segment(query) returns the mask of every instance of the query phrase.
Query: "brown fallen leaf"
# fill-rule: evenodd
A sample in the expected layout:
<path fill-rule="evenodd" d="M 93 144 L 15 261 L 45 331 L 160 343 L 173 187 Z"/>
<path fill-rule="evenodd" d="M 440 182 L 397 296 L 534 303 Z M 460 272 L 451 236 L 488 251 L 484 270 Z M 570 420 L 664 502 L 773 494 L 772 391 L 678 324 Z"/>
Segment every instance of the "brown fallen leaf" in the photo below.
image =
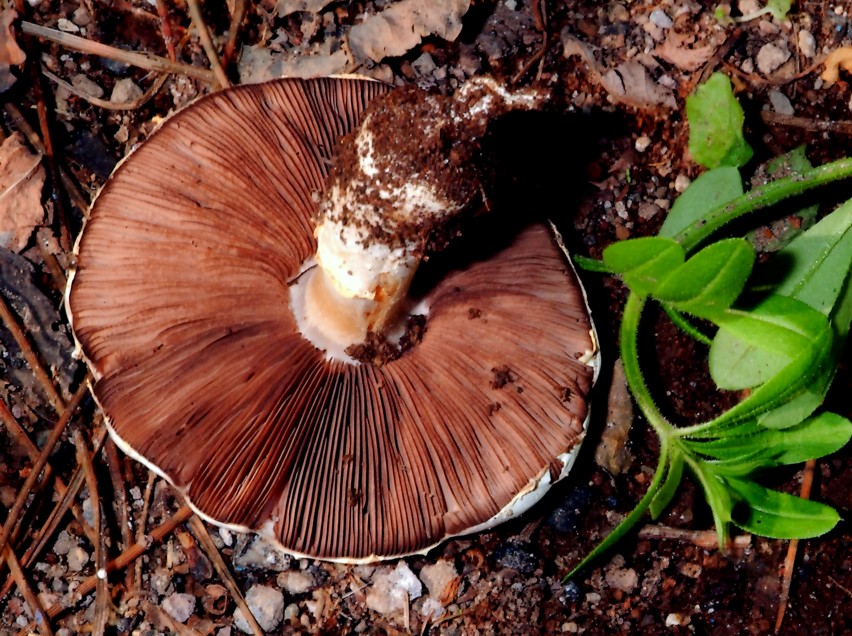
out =
<path fill-rule="evenodd" d="M 10 71 L 10 67 L 22 65 L 26 58 L 24 51 L 18 46 L 12 24 L 17 17 L 17 12 L 12 9 L 1 9 L 0 14 L 0 94 L 9 89 L 17 79 Z"/>
<path fill-rule="evenodd" d="M 820 78 L 828 84 L 833 84 L 839 80 L 839 75 L 841 70 L 852 73 L 852 46 L 843 46 L 831 52 L 825 60 L 825 69 Z"/>
<path fill-rule="evenodd" d="M 16 133 L 6 139 L 0 147 L 0 245 L 18 253 L 26 246 L 34 228 L 43 222 L 44 212 L 41 202 L 41 195 L 45 177 L 40 154 L 32 153 L 24 144 L 20 134 Z"/>
<path fill-rule="evenodd" d="M 705 64 L 711 59 L 717 47 L 711 43 L 703 46 L 690 48 L 694 36 L 677 33 L 674 29 L 670 29 L 665 40 L 653 50 L 653 54 L 663 60 L 672 64 L 681 70 L 690 71 L 696 70 Z"/>
<path fill-rule="evenodd" d="M 631 398 L 629 394 L 621 360 L 617 359 L 613 367 L 612 382 L 608 397 L 606 427 L 602 433 L 600 441 L 595 451 L 595 462 L 614 476 L 623 472 L 632 464 L 633 456 L 627 447 L 628 439 L 634 416 Z"/>
<path fill-rule="evenodd" d="M 401 0 L 378 13 L 368 16 L 360 23 L 351 28 L 348 39 L 350 50 L 357 63 L 370 59 L 377 62 L 385 58 L 402 55 L 420 43 L 421 39 L 429 35 L 434 35 L 447 40 L 453 40 L 461 33 L 463 17 L 469 8 L 470 0 L 431 0 L 427 3 L 420 0 Z"/>
<path fill-rule="evenodd" d="M 676 102 L 671 90 L 655 82 L 644 65 L 635 60 L 629 60 L 611 69 L 598 63 L 590 47 L 569 33 L 563 31 L 562 38 L 564 58 L 579 56 L 585 61 L 595 81 L 603 87 L 614 101 L 641 108 L 649 108 L 661 106 L 676 108 Z"/>

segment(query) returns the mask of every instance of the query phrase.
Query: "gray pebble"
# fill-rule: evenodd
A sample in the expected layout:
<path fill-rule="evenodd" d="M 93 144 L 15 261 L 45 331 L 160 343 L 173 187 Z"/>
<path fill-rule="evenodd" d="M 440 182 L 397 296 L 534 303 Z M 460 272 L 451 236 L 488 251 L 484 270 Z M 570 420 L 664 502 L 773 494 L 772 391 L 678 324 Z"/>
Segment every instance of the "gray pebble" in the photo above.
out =
<path fill-rule="evenodd" d="M 193 595 L 184 593 L 174 593 L 167 597 L 162 603 L 162 609 L 174 618 L 177 622 L 182 623 L 186 622 L 192 615 L 194 611 L 196 599 Z"/>
<path fill-rule="evenodd" d="M 282 621 L 284 614 L 284 596 L 280 591 L 273 588 L 261 585 L 253 585 L 246 594 L 246 601 L 249 609 L 263 630 L 267 632 L 275 630 Z M 234 614 L 234 624 L 241 631 L 248 634 L 252 632 L 241 610 L 238 607 Z"/>

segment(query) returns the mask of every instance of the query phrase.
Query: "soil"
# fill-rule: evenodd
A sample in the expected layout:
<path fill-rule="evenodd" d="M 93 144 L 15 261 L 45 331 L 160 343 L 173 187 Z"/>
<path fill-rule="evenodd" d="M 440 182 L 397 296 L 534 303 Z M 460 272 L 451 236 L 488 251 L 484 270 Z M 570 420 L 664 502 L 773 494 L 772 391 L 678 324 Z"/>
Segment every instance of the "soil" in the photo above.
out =
<path fill-rule="evenodd" d="M 592 634 L 767 634 L 775 630 L 788 542 L 740 535 L 725 551 L 715 547 L 709 511 L 692 483 L 687 483 L 662 519 L 624 538 L 615 549 L 568 583 L 562 579 L 640 500 L 656 464 L 658 441 L 639 415 L 629 432 L 630 461 L 615 475 L 597 466 L 592 457 L 607 411 L 601 406 L 574 471 L 525 516 L 483 533 L 450 541 L 429 553 L 377 568 L 297 560 L 271 551 L 252 539 L 208 526 L 215 548 L 205 543 L 197 522 L 186 522 L 175 493 L 109 444 L 94 457 L 84 486 L 50 533 L 46 549 L 30 562 L 25 553 L 59 497 L 58 481 L 48 480 L 30 497 L 12 545 L 27 585 L 8 585 L 0 602 L 0 634 L 25 633 L 35 604 L 62 607 L 50 620 L 53 633 L 137 633 L 236 634 L 234 597 L 216 561 L 219 553 L 249 602 L 275 590 L 262 605 L 283 611 L 270 625 L 273 633 Z M 676 196 L 702 170 L 689 158 L 683 100 L 715 69 L 730 75 L 746 112 L 746 134 L 757 155 L 750 166 L 806 143 L 814 165 L 846 154 L 851 115 L 848 75 L 829 87 L 819 77 L 823 55 L 852 41 L 852 18 L 847 2 L 799 2 L 783 23 L 766 16 L 723 25 L 714 16 L 715 3 L 684 1 L 565 2 L 473 0 L 455 42 L 430 37 L 404 55 L 352 68 L 394 83 L 448 93 L 470 76 L 488 74 L 511 86 L 547 88 L 555 95 L 543 112 L 509 115 L 492 127 L 496 202 L 523 211 L 544 211 L 562 230 L 571 252 L 596 257 L 613 241 L 655 233 Z M 44 103 L 54 150 L 44 202 L 53 222 L 23 253 L 34 272 L 14 295 L 4 281 L 3 291 L 34 343 L 41 332 L 61 334 L 65 346 L 44 362 L 74 379 L 55 379 L 67 400 L 84 372 L 69 361 L 70 343 L 61 307 L 61 277 L 83 212 L 58 175 L 62 166 L 89 200 L 117 162 L 169 112 L 212 88 L 200 80 L 171 74 L 149 100 L 125 111 L 101 108 L 24 70 L 0 100 L 18 107 L 38 137 L 42 135 L 35 105 Z M 163 2 L 164 20 L 143 0 L 109 3 L 45 0 L 17 7 L 30 22 L 64 29 L 120 48 L 166 56 L 173 45 L 182 63 L 208 69 L 208 63 L 184 5 Z M 824 537 L 799 543 L 780 634 L 852 634 L 852 562 L 847 521 Z M 663 410 L 679 422 L 699 422 L 733 403 L 737 396 L 716 392 L 706 370 L 706 350 L 676 330 L 663 316 L 648 316 L 642 354 Z M 46 393 L 4 329 L 4 411 L 0 460 L 0 500 L 9 511 L 36 461 L 8 419 L 16 420 L 40 449 L 58 418 Z M 251 2 L 238 42 L 293 54 L 339 42 L 364 12 L 375 13 L 394 3 L 384 0 L 335 3 L 314 12 L 277 16 L 274 1 Z M 142 91 L 155 80 L 142 70 L 33 39 L 20 39 L 29 56 L 82 91 L 98 86 L 107 97 L 125 79 Z M 640 59 L 654 85 L 668 89 L 676 107 L 608 94 L 598 74 L 581 57 L 563 57 L 563 32 L 590 46 L 599 65 L 609 68 Z M 53 474 L 67 483 L 103 430 L 101 416 L 86 398 L 82 409 L 50 458 Z M 585 274 L 605 359 L 615 359 L 620 311 L 627 293 L 615 279 Z M 852 450 L 817 461 L 812 497 L 835 506 L 846 519 L 852 507 Z M 829 407 L 849 418 L 850 369 L 843 364 L 829 398 Z M 412 590 L 395 606 L 389 572 L 405 581 L 406 572 L 437 589 Z M 767 484 L 797 493 L 804 477 L 800 466 L 767 475 Z M 225 3 L 204 3 L 205 21 L 218 38 L 229 28 Z M 139 540 L 143 547 L 96 586 L 95 572 Z M 823 212 L 850 195 L 849 183 L 818 193 Z M 1 121 L 5 136 L 23 127 L 8 107 Z M 103 533 L 86 537 L 98 508 L 103 510 Z M 749 13 L 763 3 L 743 1 L 731 7 L 733 16 Z M 495 370 L 495 383 L 511 382 L 510 370 Z M 609 379 L 605 372 L 596 394 L 604 402 Z M 440 585 L 434 580 L 438 566 L 450 572 Z"/>

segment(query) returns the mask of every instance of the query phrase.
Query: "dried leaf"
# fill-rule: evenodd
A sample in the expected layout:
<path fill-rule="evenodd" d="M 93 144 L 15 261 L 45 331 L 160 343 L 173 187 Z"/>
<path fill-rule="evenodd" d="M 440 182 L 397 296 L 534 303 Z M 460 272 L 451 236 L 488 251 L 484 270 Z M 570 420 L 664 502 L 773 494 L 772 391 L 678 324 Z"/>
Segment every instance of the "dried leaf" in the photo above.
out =
<path fill-rule="evenodd" d="M 586 63 L 595 81 L 603 87 L 614 101 L 641 108 L 649 108 L 659 106 L 676 107 L 675 99 L 671 90 L 655 82 L 641 63 L 635 60 L 629 60 L 612 69 L 608 69 L 598 63 L 589 46 L 567 32 L 563 32 L 562 39 L 564 57 L 580 56 Z"/>
<path fill-rule="evenodd" d="M 377 62 L 385 58 L 402 55 L 420 43 L 421 39 L 429 35 L 434 35 L 447 40 L 453 40 L 460 34 L 462 27 L 462 18 L 469 8 L 470 0 L 433 0 L 427 3 L 420 0 L 402 0 L 377 14 L 368 16 L 359 24 L 352 26 L 349 35 L 349 47 L 357 62 L 361 62 L 370 59 Z"/>
<path fill-rule="evenodd" d="M 677 33 L 674 29 L 670 29 L 666 38 L 661 44 L 657 46 L 653 53 L 658 57 L 685 71 L 694 71 L 706 64 L 716 51 L 716 46 L 712 44 L 693 48 L 689 48 L 687 40 L 692 37 Z"/>
<path fill-rule="evenodd" d="M 34 228 L 43 221 L 44 211 L 41 202 L 41 194 L 45 178 L 40 155 L 32 153 L 24 144 L 20 134 L 14 134 L 6 139 L 0 147 L 0 246 L 19 252 L 26 246 Z"/>
<path fill-rule="evenodd" d="M 238 67 L 241 84 L 259 83 L 283 77 L 309 78 L 324 77 L 347 72 L 350 66 L 348 55 L 342 49 L 335 52 L 320 51 L 310 54 L 299 52 L 277 53 L 264 46 L 244 46 Z"/>
<path fill-rule="evenodd" d="M 852 73 L 852 46 L 847 46 L 836 49 L 828 55 L 825 61 L 825 69 L 820 78 L 828 84 L 833 84 L 839 80 L 840 69 Z"/>
<path fill-rule="evenodd" d="M 17 17 L 16 11 L 12 9 L 1 9 L 0 14 L 0 93 L 9 89 L 17 79 L 10 73 L 10 66 L 23 64 L 26 58 L 24 51 L 20 48 L 16 42 L 12 24 Z"/>
<path fill-rule="evenodd" d="M 612 382 L 608 397 L 606 427 L 601 435 L 601 439 L 595 451 L 595 461 L 598 465 L 614 475 L 620 474 L 630 467 L 634 457 L 627 447 L 628 439 L 634 416 L 633 407 L 621 361 L 619 358 L 614 364 L 612 376 Z"/>
<path fill-rule="evenodd" d="M 333 1 L 331 0 L 278 0 L 275 10 L 279 17 L 284 17 L 293 13 L 299 12 L 318 13 Z"/>

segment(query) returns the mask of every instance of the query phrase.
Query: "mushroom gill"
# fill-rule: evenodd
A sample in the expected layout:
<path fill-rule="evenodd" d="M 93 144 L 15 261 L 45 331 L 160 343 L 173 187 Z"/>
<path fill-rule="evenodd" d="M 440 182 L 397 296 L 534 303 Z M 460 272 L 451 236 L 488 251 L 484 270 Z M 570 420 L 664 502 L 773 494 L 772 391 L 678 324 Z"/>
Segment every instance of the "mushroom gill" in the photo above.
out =
<path fill-rule="evenodd" d="M 292 553 L 342 561 L 365 561 L 423 551 L 447 537 L 494 523 L 548 476 L 555 458 L 568 463 L 582 434 L 597 357 L 592 327 L 578 280 L 549 226 L 535 222 L 504 225 L 478 222 L 471 235 L 421 268 L 410 294 L 429 310 L 423 339 L 403 355 L 381 366 L 330 359 L 299 332 L 289 291 L 317 250 L 313 221 L 319 211 L 313 195 L 322 188 L 338 138 L 355 128 L 371 99 L 387 89 L 376 83 L 347 79 L 287 80 L 230 89 L 204 98 L 167 120 L 111 177 L 96 200 L 77 247 L 77 268 L 68 290 L 67 304 L 77 340 L 97 379 L 93 390 L 121 447 L 175 485 L 203 517 L 225 526 L 266 532 Z"/>

